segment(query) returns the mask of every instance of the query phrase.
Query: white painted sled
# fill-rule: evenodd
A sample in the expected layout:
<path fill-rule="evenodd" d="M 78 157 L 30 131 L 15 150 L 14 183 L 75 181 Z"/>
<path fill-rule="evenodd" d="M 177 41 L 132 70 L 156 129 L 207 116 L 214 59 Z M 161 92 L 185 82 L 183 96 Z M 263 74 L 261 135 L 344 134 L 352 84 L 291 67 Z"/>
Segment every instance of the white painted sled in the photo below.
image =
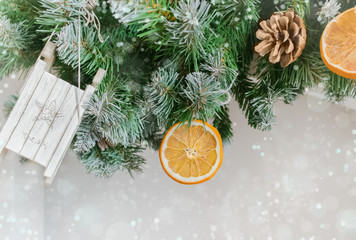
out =
<path fill-rule="evenodd" d="M 75 134 L 83 116 L 85 103 L 89 100 L 105 75 L 105 70 L 99 69 L 94 78 L 92 85 L 88 85 L 84 91 L 49 73 L 54 62 L 55 44 L 51 42 L 48 42 L 41 53 L 33 69 L 21 90 L 19 97 L 0 134 L 0 162 L 8 149 L 45 167 L 44 175 L 46 184 L 50 185 L 54 178 Z"/>

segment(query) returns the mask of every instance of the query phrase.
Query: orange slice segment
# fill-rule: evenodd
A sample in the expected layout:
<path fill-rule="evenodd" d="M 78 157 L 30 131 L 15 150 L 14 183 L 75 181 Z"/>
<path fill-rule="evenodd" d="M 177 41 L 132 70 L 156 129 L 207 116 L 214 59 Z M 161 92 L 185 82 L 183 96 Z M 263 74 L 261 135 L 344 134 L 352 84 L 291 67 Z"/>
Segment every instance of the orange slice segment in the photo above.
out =
<path fill-rule="evenodd" d="M 337 74 L 346 78 L 356 79 L 356 7 L 348 10 L 342 13 L 329 22 L 326 27 L 323 33 L 321 38 L 320 45 L 321 56 L 326 66 L 332 71 Z"/>
<path fill-rule="evenodd" d="M 202 121 L 198 120 L 192 121 L 192 125 L 188 128 L 186 124 L 179 126 L 179 122 L 168 130 L 162 141 L 159 153 L 162 166 L 165 172 L 173 179 L 178 182 L 185 184 L 197 184 L 211 179 L 217 172 L 221 165 L 223 157 L 223 149 L 221 137 L 216 128 L 205 122 L 205 129 Z"/>

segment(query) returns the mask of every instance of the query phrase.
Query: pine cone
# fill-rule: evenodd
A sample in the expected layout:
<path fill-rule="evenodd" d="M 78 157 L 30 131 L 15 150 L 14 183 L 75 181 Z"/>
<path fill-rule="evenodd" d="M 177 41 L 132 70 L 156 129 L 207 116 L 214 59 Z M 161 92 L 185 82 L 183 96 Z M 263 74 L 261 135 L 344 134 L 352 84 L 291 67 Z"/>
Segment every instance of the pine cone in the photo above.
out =
<path fill-rule="evenodd" d="M 104 138 L 101 138 L 99 142 L 98 141 L 98 145 L 101 150 L 101 151 L 105 151 L 107 148 L 111 147 L 115 147 L 115 145 L 111 143 Z"/>
<path fill-rule="evenodd" d="M 261 57 L 269 53 L 269 60 L 272 64 L 279 62 L 282 67 L 285 67 L 296 60 L 301 54 L 305 46 L 307 37 L 305 25 L 302 18 L 292 11 L 287 11 L 285 12 L 277 12 L 272 15 L 269 20 L 264 20 L 260 22 L 261 29 L 256 32 L 256 38 L 262 41 L 255 46 L 255 50 Z"/>

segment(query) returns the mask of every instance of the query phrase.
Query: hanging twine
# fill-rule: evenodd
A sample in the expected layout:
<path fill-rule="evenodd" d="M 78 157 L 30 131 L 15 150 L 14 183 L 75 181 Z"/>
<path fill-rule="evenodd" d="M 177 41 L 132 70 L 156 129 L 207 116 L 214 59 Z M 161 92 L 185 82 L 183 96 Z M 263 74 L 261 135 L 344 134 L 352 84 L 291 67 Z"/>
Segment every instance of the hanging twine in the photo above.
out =
<path fill-rule="evenodd" d="M 59 25 L 57 24 L 53 31 L 52 32 L 45 45 L 49 44 L 48 43 L 48 41 L 49 43 L 52 38 L 54 34 L 56 29 L 57 29 Z"/>
<path fill-rule="evenodd" d="M 90 22 L 91 23 L 92 23 L 97 30 L 98 32 L 98 36 L 99 40 L 101 43 L 104 42 L 100 32 L 101 28 L 101 26 L 100 22 L 98 18 L 94 12 L 94 9 L 96 6 L 95 0 L 88 0 L 87 3 L 86 7 L 82 9 L 86 12 L 86 15 L 83 16 L 86 21 L 85 26 L 88 26 Z"/>
<path fill-rule="evenodd" d="M 78 29 L 78 87 L 80 90 L 81 80 L 81 26 L 80 15 L 78 15 L 78 26 L 79 24 Z"/>

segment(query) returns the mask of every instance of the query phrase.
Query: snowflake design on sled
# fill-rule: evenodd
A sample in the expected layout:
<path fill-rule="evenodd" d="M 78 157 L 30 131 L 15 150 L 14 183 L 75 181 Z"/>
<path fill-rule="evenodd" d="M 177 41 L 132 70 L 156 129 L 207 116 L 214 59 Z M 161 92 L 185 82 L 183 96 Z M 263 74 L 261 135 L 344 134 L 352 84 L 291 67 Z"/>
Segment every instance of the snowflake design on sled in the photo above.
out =
<path fill-rule="evenodd" d="M 37 107 L 41 109 L 41 110 L 40 114 L 34 119 L 37 121 L 41 120 L 44 121 L 52 128 L 54 121 L 59 118 L 63 117 L 63 115 L 62 113 L 58 111 L 57 113 L 56 108 L 56 101 L 54 100 L 53 99 L 50 103 L 42 104 L 37 101 L 36 102 Z"/>

